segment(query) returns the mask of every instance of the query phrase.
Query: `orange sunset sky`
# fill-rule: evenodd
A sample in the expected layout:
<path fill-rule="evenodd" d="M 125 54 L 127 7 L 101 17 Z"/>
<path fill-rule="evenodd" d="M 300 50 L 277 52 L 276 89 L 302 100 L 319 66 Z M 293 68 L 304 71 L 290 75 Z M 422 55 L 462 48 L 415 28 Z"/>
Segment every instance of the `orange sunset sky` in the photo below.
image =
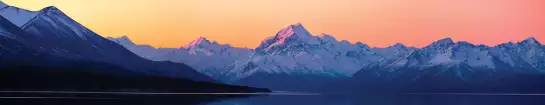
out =
<path fill-rule="evenodd" d="M 57 7 L 76 20 L 101 35 L 107 37 L 117 37 L 125 34 L 138 44 L 150 44 L 157 47 L 179 47 L 186 44 L 200 36 L 223 43 L 230 44 L 234 46 L 254 48 L 266 37 L 275 35 L 280 29 L 290 24 L 301 23 L 313 34 L 328 33 L 340 40 L 348 40 L 352 42 L 360 41 L 371 46 L 382 47 L 392 45 L 398 42 L 411 46 L 423 47 L 438 39 L 450 37 L 457 41 L 467 41 L 478 44 L 494 45 L 505 42 L 522 40 L 528 37 L 532 36 L 545 43 L 545 0 L 1 0 L 7 4 L 32 10 L 37 10 L 52 5 Z"/>

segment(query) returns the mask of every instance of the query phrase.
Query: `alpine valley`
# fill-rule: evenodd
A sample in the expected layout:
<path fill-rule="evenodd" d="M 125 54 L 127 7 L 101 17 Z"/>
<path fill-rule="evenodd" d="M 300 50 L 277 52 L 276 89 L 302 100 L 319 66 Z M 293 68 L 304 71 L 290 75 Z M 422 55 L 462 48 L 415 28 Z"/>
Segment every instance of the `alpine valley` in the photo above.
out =
<path fill-rule="evenodd" d="M 126 36 L 118 38 L 109 38 L 142 57 L 155 61 L 170 61 L 188 64 L 199 72 L 207 75 L 225 83 L 239 85 L 267 88 L 280 91 L 340 92 L 469 92 L 545 92 L 545 60 L 545 47 L 532 37 L 516 43 L 510 42 L 494 46 L 476 45 L 464 41 L 456 42 L 449 38 L 442 39 L 422 48 L 408 47 L 400 43 L 384 48 L 371 48 L 362 42 L 350 43 L 345 40 L 339 41 L 329 34 L 311 35 L 300 23 L 290 25 L 280 30 L 276 35 L 266 38 L 258 47 L 253 49 L 233 47 L 227 44 L 223 44 L 201 37 L 180 48 L 154 48 L 148 45 L 136 45 Z"/>

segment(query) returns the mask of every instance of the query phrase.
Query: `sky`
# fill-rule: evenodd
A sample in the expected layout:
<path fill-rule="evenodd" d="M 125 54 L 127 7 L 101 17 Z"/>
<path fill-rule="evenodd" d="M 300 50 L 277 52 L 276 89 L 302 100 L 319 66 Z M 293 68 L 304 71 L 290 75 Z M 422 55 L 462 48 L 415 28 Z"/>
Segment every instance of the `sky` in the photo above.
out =
<path fill-rule="evenodd" d="M 215 40 L 223 44 L 231 44 L 232 46 L 254 48 L 266 37 L 273 36 L 281 29 L 291 24 L 301 23 L 313 34 L 327 33 L 340 40 L 347 40 L 351 42 L 361 42 L 376 47 L 386 47 L 399 42 L 409 46 L 423 47 L 437 40 L 448 37 L 456 41 L 468 41 L 475 44 L 483 44 L 492 46 L 498 44 L 511 41 L 516 42 L 531 36 L 545 43 L 545 0 L 0 0 L 10 5 L 32 10 L 39 10 L 48 6 L 55 6 L 77 21 L 104 37 L 117 37 L 126 35 L 138 44 L 149 44 L 156 47 L 180 47 L 201 36 L 205 37 L 210 40 Z"/>

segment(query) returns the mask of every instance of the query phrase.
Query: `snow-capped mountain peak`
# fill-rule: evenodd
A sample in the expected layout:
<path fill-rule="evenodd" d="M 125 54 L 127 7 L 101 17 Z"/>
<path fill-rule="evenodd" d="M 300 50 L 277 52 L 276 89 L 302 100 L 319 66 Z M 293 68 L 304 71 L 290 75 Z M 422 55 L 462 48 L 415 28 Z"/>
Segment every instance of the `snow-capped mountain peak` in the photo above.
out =
<path fill-rule="evenodd" d="M 407 47 L 403 44 L 401 43 L 397 43 L 394 45 L 389 47 L 392 48 L 398 48 L 398 49 L 402 48 L 406 48 Z"/>
<path fill-rule="evenodd" d="M 133 43 L 132 40 L 131 40 L 125 35 L 122 36 L 117 38 L 113 37 L 107 37 L 107 39 L 109 39 L 115 42 L 120 44 L 121 45 L 125 46 L 130 45 L 137 45 Z"/>
<path fill-rule="evenodd" d="M 323 33 L 317 36 L 319 37 L 319 38 L 323 40 L 332 41 L 337 41 L 337 39 L 336 39 L 332 36 L 328 34 Z"/>
<path fill-rule="evenodd" d="M 132 44 L 132 42 L 126 35 L 122 35 L 124 36 L 120 37 L 120 39 L 127 40 L 127 41 L 131 41 Z"/>
<path fill-rule="evenodd" d="M 370 48 L 368 45 L 361 42 L 356 42 L 356 45 L 361 48 L 368 49 Z"/>
<path fill-rule="evenodd" d="M 146 58 L 151 60 L 160 61 L 158 60 L 152 59 L 155 57 L 164 55 L 177 50 L 179 49 L 175 48 L 156 48 L 150 45 L 142 44 L 136 44 L 127 36 L 124 35 L 120 37 L 108 37 L 106 38 L 112 41 L 121 45 L 130 51 L 144 58 Z"/>
<path fill-rule="evenodd" d="M 503 43 L 495 46 L 495 48 L 508 49 L 510 49 L 516 47 L 516 44 L 512 42 L 506 42 L 508 43 Z"/>
<path fill-rule="evenodd" d="M 54 10 L 56 11 L 57 10 L 61 10 L 54 6 L 48 6 L 40 10 L 41 11 Z"/>
<path fill-rule="evenodd" d="M 311 44 L 320 44 L 319 37 L 313 36 L 304 28 L 302 24 L 298 23 L 299 24 L 293 24 L 286 27 L 282 29 L 273 37 L 268 38 L 264 41 L 261 44 L 258 48 L 255 49 L 259 50 L 268 51 L 272 49 L 275 49 L 279 50 L 283 49 L 290 48 L 290 46 L 299 46 L 297 47 L 305 46 Z"/>
<path fill-rule="evenodd" d="M 57 32 L 59 33 L 66 33 L 64 34 L 54 34 L 60 37 L 79 39 L 88 40 L 102 40 L 102 37 L 95 33 L 76 21 L 71 18 L 59 9 L 53 6 L 49 6 L 37 12 L 37 15 L 26 23 L 19 27 L 26 30 L 38 31 L 41 29 L 53 30 L 60 29 L 65 29 L 63 30 L 56 30 L 61 32 Z M 37 33 L 33 35 L 39 35 L 36 37 L 46 37 L 42 35 L 53 35 L 51 34 L 39 34 Z M 48 27 L 43 27 L 42 25 L 52 25 Z"/>
<path fill-rule="evenodd" d="M 208 45 L 213 44 L 213 43 L 204 37 L 200 37 L 192 41 L 187 45 L 186 44 L 185 48 L 189 48 L 201 46 L 205 46 Z M 217 42 L 216 43 L 217 45 Z"/>
<path fill-rule="evenodd" d="M 244 78 L 255 73 L 269 73 L 283 75 L 293 75 L 297 74 L 314 75 L 337 77 L 347 77 L 357 72 L 355 68 L 360 68 L 379 59 L 379 55 L 370 51 L 368 46 L 360 42 L 353 44 L 346 40 L 336 40 L 333 36 L 326 34 L 322 34 L 314 36 L 309 33 L 301 24 L 294 24 L 280 30 L 274 37 L 269 37 L 262 42 L 260 46 L 255 49 L 255 54 L 251 55 L 246 61 L 237 62 L 229 75 L 232 75 L 234 80 Z"/>
<path fill-rule="evenodd" d="M 445 38 L 434 42 L 428 46 L 426 47 L 429 48 L 439 48 L 446 47 L 452 45 L 454 45 L 455 44 L 453 40 L 450 38 Z"/>
<path fill-rule="evenodd" d="M 42 9 L 37 12 L 41 13 L 43 15 L 55 15 L 59 17 L 64 17 L 68 18 L 72 20 L 70 17 L 61 10 L 58 8 L 54 6 L 49 6 L 47 7 Z"/>
<path fill-rule="evenodd" d="M 461 47 L 477 47 L 475 45 L 469 42 L 465 41 L 460 41 L 456 43 L 456 46 Z"/>
<path fill-rule="evenodd" d="M 439 40 L 433 43 L 436 44 L 442 44 L 440 45 L 447 44 L 452 44 L 455 42 L 450 38 L 446 38 Z"/>
<path fill-rule="evenodd" d="M 347 40 L 341 40 L 340 43 L 346 45 L 350 45 L 351 43 Z"/>
<path fill-rule="evenodd" d="M 286 27 L 282 29 L 276 34 L 275 39 L 280 40 L 284 40 L 286 39 L 294 36 L 300 38 L 305 38 L 313 36 L 306 30 L 302 24 L 298 23 L 297 24 L 293 24 Z"/>
<path fill-rule="evenodd" d="M 519 43 L 519 44 L 534 45 L 541 46 L 542 44 L 533 37 L 528 37 L 530 38 L 527 38 L 524 40 L 520 42 Z"/>
<path fill-rule="evenodd" d="M 231 49 L 232 49 L 231 45 L 227 44 L 221 44 L 215 41 L 212 42 L 204 37 L 199 37 L 191 42 L 187 45 L 179 49 L 187 51 L 189 54 L 194 55 L 200 55 L 201 53 L 207 56 L 210 56 L 218 54 L 221 54 L 226 51 L 224 50 Z M 239 49 L 237 48 L 232 48 L 235 49 Z"/>
<path fill-rule="evenodd" d="M 297 24 L 293 24 L 283 29 L 279 32 L 280 33 L 276 36 L 283 37 L 294 35 L 298 35 L 296 36 L 301 37 L 303 38 L 306 37 L 310 37 L 312 36 L 304 27 L 301 23 L 295 23 Z"/>

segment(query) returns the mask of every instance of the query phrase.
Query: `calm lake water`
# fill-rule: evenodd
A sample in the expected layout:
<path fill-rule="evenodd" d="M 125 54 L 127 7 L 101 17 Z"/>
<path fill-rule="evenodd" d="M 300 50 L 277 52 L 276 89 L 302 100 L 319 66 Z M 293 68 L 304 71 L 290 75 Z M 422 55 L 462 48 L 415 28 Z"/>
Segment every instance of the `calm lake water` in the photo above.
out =
<path fill-rule="evenodd" d="M 409 95 L 387 96 L 364 96 L 342 95 L 328 95 L 330 96 L 322 95 L 273 95 L 269 96 L 261 96 L 245 98 L 231 99 L 205 103 L 198 105 L 545 105 L 545 96 L 533 95 Z"/>
<path fill-rule="evenodd" d="M 266 95 L 243 98 L 220 99 L 215 101 L 190 103 L 182 102 L 185 99 L 177 99 L 166 101 L 153 101 L 141 100 L 121 101 L 114 99 L 79 99 L 75 98 L 73 99 L 64 97 L 52 98 L 41 98 L 37 97 L 31 98 L 18 99 L 0 98 L 0 105 L 545 105 L 545 96 L 539 95 L 492 95 L 488 94 L 484 95 L 447 95 L 435 94 L 431 95 L 429 94 L 425 95 L 419 94 L 420 95 L 411 94 L 413 95 L 404 94 L 406 95 L 386 96 L 382 96 L 378 95 L 368 96 L 342 95 Z"/>

